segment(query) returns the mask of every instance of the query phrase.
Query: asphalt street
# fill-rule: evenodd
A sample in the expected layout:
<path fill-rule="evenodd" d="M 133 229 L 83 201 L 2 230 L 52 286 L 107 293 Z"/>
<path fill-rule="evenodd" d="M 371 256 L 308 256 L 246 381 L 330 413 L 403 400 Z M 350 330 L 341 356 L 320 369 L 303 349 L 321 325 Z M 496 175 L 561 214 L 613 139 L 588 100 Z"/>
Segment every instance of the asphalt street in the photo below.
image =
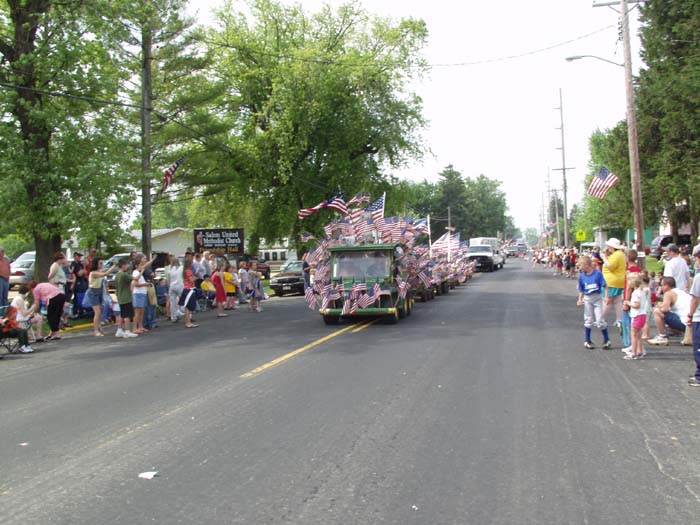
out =
<path fill-rule="evenodd" d="M 241 309 L 220 320 L 210 311 L 199 316 L 197 329 L 164 323 L 154 332 L 132 340 L 92 337 L 87 332 L 38 346 L 34 355 L 9 356 L 0 361 L 0 523 L 140 524 L 145 523 L 443 524 L 640 523 L 697 523 L 700 506 L 700 391 L 685 384 L 695 367 L 690 347 L 651 348 L 645 361 L 623 361 L 617 333 L 611 351 L 583 349 L 581 310 L 576 307 L 575 282 L 511 259 L 503 270 L 478 275 L 473 281 L 429 303 L 417 303 L 411 316 L 395 325 L 373 324 L 326 326 L 300 296 L 269 300 L 260 314 Z M 140 479 L 140 472 L 158 471 L 153 479 Z"/>

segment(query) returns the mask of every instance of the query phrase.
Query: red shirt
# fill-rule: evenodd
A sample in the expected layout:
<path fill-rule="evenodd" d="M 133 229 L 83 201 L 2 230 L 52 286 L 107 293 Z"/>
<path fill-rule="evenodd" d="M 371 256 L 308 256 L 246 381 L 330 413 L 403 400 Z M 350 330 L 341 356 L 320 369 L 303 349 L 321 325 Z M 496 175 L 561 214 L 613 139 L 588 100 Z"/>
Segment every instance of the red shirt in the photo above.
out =
<path fill-rule="evenodd" d="M 188 269 L 189 270 L 185 270 L 184 275 L 184 288 L 187 289 L 193 289 L 195 286 L 195 280 L 194 275 L 192 271 Z"/>
<path fill-rule="evenodd" d="M 10 266 L 10 260 L 4 256 L 0 258 L 0 277 L 8 281 L 10 276 L 11 271 Z"/>

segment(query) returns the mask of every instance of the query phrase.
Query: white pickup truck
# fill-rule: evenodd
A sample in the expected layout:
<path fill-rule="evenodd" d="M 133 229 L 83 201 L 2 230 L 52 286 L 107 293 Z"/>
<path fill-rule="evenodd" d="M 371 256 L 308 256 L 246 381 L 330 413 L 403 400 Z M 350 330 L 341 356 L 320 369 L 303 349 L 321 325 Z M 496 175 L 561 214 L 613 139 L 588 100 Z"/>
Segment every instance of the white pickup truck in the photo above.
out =
<path fill-rule="evenodd" d="M 505 258 L 501 249 L 496 247 L 495 251 L 491 245 L 470 245 L 468 249 L 468 254 L 469 260 L 475 262 L 477 270 L 486 270 L 490 272 L 503 267 L 505 263 Z"/>

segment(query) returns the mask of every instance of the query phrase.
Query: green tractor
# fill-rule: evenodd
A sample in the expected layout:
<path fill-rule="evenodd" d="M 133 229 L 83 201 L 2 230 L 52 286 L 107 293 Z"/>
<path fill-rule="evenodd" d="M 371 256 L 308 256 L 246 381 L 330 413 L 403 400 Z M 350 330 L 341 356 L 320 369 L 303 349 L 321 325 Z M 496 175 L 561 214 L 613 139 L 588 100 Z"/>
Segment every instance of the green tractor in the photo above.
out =
<path fill-rule="evenodd" d="M 320 312 L 326 324 L 337 324 L 341 317 L 351 318 L 356 317 L 381 316 L 390 324 L 397 323 L 399 318 L 404 318 L 411 313 L 413 303 L 410 290 L 407 286 L 405 273 L 401 271 L 395 260 L 402 250 L 398 244 L 348 245 L 330 247 L 330 283 L 322 294 Z M 402 295 L 399 287 L 400 282 L 407 287 Z"/>

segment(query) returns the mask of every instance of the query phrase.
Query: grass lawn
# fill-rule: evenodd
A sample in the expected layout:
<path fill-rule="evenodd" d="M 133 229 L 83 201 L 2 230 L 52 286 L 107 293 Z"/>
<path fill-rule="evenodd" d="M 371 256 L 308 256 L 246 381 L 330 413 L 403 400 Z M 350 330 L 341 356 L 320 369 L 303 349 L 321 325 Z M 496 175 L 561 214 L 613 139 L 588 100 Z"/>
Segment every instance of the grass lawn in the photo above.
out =
<path fill-rule="evenodd" d="M 653 257 L 647 256 L 645 260 L 645 269 L 650 272 L 656 272 L 657 276 L 663 269 L 663 262 Z"/>

